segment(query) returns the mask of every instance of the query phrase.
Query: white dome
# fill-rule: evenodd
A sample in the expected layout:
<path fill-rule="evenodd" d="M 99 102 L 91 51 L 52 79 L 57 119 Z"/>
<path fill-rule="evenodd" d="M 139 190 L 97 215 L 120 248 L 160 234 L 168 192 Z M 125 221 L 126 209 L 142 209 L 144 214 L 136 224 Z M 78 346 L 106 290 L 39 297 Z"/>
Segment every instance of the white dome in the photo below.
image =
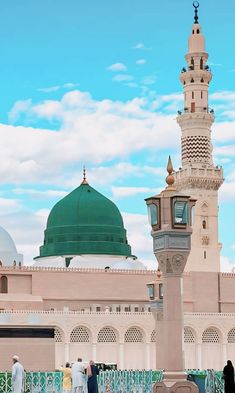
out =
<path fill-rule="evenodd" d="M 5 229 L 0 226 L 0 252 L 6 252 L 17 253 L 16 247 L 14 242 L 10 235 L 9 234 Z"/>
<path fill-rule="evenodd" d="M 0 226 L 0 260 L 3 266 L 12 266 L 15 260 L 15 262 L 17 266 L 20 261 L 22 264 L 23 260 L 23 256 L 22 254 L 18 254 L 14 241 L 6 230 Z"/>

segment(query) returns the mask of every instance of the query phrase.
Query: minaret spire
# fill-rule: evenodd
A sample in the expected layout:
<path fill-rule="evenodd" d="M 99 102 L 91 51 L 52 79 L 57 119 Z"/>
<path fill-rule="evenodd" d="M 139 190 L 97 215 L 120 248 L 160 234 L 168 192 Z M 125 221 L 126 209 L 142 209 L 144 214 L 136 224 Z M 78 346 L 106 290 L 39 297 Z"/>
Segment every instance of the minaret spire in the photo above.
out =
<path fill-rule="evenodd" d="M 194 15 L 194 24 L 198 24 L 198 13 L 199 3 L 198 1 L 194 1 L 193 4 L 195 14 Z"/>

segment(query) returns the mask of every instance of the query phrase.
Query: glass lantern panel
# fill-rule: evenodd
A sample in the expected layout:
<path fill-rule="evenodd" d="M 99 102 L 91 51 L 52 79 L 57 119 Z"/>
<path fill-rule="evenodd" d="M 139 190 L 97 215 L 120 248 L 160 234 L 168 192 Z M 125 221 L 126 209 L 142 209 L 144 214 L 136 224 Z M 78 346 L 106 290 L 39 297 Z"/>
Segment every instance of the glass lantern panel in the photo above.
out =
<path fill-rule="evenodd" d="M 147 284 L 148 296 L 150 298 L 154 298 L 154 285 L 150 284 L 148 286 Z"/>
<path fill-rule="evenodd" d="M 174 223 L 177 224 L 187 224 L 187 207 L 188 203 L 185 201 L 176 201 L 174 205 Z"/>
<path fill-rule="evenodd" d="M 149 221 L 152 226 L 154 225 L 158 225 L 158 208 L 155 204 L 151 204 L 149 205 L 148 206 L 148 213 Z"/>
<path fill-rule="evenodd" d="M 195 210 L 195 206 L 192 206 L 191 209 L 191 214 L 190 221 L 191 227 L 194 223 Z"/>

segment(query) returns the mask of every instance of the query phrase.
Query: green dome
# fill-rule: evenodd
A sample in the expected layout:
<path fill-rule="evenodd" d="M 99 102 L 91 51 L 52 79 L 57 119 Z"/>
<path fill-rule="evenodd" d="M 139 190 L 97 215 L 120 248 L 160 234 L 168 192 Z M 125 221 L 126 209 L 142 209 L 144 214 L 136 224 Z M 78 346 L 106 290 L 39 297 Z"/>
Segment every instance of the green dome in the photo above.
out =
<path fill-rule="evenodd" d="M 84 180 L 81 185 L 61 200 L 52 208 L 47 221 L 47 227 L 44 233 L 44 243 L 40 248 L 40 257 L 59 256 L 69 256 L 85 254 L 95 254 L 131 256 L 131 248 L 127 242 L 126 231 L 124 227 L 122 217 L 116 205 L 93 188 Z"/>

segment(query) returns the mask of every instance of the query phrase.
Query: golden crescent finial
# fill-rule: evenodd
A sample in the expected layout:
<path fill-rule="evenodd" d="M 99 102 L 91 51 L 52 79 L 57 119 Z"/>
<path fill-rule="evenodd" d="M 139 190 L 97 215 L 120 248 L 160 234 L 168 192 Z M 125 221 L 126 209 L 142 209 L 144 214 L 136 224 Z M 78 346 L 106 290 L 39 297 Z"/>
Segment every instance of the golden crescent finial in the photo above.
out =
<path fill-rule="evenodd" d="M 83 169 L 83 180 L 81 184 L 86 185 L 84 184 L 88 184 L 86 177 L 86 169 L 84 164 Z"/>

